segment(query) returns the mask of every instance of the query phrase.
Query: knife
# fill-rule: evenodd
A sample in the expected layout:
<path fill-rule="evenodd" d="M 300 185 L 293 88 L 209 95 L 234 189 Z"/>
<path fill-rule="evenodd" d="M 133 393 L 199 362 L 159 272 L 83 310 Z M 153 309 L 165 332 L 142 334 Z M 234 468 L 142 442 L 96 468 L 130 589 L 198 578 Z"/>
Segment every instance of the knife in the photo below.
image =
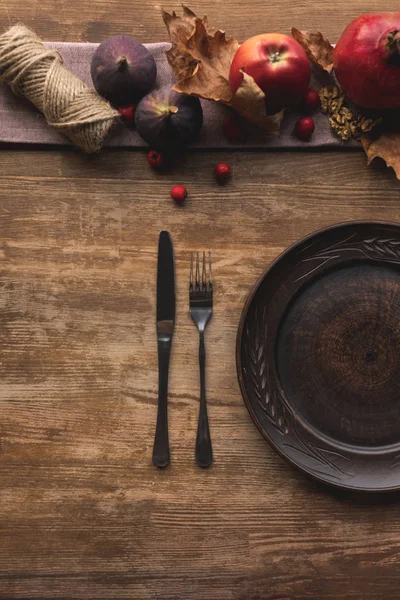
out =
<path fill-rule="evenodd" d="M 175 316 L 175 288 L 174 259 L 172 243 L 170 235 L 167 231 L 161 231 L 159 238 L 158 253 L 157 282 L 157 331 L 158 353 L 159 386 L 157 419 L 153 453 L 153 465 L 160 467 L 166 467 L 170 461 L 167 406 L 168 400 L 168 379 L 170 355 Z"/>

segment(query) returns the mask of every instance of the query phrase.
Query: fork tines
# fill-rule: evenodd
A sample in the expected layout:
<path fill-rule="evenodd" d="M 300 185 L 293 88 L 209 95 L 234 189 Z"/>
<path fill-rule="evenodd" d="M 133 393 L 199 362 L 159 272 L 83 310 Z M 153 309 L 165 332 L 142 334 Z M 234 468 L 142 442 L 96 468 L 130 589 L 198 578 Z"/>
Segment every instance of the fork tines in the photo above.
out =
<path fill-rule="evenodd" d="M 208 280 L 207 276 L 206 254 L 203 250 L 201 265 L 200 267 L 200 252 L 191 253 L 190 276 L 190 293 L 195 292 L 212 292 L 212 275 L 211 252 L 208 252 Z M 201 277 L 200 274 L 200 269 L 201 271 Z"/>

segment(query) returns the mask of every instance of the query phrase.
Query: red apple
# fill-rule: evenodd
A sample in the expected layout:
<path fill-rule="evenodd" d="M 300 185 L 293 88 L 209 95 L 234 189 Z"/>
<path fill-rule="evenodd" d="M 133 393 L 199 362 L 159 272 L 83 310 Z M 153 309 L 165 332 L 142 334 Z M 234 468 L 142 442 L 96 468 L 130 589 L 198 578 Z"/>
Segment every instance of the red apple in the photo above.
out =
<path fill-rule="evenodd" d="M 233 93 L 238 89 L 242 81 L 244 72 L 251 76 L 266 95 L 266 104 L 269 112 L 276 112 L 282 108 L 296 106 L 305 94 L 309 85 L 311 73 L 310 63 L 304 50 L 296 40 L 284 34 L 278 33 L 269 33 L 255 36 L 244 42 L 239 48 L 234 57 L 230 70 L 229 80 Z"/>

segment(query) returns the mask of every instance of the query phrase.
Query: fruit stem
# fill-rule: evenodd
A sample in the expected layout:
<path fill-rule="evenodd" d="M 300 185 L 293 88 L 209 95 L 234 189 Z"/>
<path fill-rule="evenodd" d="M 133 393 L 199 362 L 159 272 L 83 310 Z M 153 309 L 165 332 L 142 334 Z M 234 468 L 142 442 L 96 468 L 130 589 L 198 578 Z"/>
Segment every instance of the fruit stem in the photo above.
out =
<path fill-rule="evenodd" d="M 119 59 L 118 64 L 118 70 L 121 72 L 123 72 L 127 70 L 128 66 L 128 62 L 126 57 L 124 56 L 123 56 Z"/>
<path fill-rule="evenodd" d="M 396 29 L 389 32 L 387 37 L 387 41 L 388 59 L 390 63 L 400 66 L 400 30 Z"/>

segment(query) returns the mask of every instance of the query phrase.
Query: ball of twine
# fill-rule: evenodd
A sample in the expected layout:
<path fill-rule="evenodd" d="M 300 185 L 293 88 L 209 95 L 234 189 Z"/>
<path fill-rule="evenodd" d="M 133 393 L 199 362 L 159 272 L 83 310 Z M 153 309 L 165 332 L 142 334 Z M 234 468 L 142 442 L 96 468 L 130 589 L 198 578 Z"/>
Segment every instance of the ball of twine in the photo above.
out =
<path fill-rule="evenodd" d="M 46 48 L 38 36 L 26 26 L 20 24 L 12 27 L 0 36 L 0 81 L 8 84 L 16 95 L 24 96 L 34 104 L 44 115 L 48 124 L 70 138 L 72 142 L 88 153 L 96 152 L 100 150 L 113 124 L 117 121 L 119 114 L 92 89 L 87 86 L 77 77 L 65 68 L 62 57 L 57 51 Z"/>

